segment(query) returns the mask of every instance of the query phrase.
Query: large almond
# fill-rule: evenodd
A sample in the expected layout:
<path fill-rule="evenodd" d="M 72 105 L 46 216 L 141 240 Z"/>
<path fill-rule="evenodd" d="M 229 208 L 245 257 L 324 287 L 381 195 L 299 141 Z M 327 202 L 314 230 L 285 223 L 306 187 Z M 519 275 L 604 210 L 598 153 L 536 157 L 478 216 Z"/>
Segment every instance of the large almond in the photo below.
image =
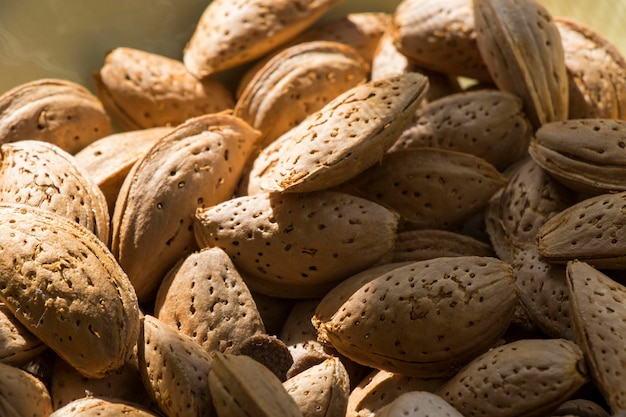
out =
<path fill-rule="evenodd" d="M 250 176 L 248 191 L 251 195 L 255 190 L 297 192 L 305 192 L 327 189 L 348 180 L 378 162 L 406 126 L 429 87 L 427 78 L 417 72 L 391 76 L 355 87 L 338 96 L 294 128 L 284 134 L 263 150 L 254 163 Z"/>
<path fill-rule="evenodd" d="M 0 207 L 0 245 L 3 249 L 0 261 L 0 298 L 10 309 L 19 321 L 67 362 L 84 375 L 90 377 L 102 377 L 121 367 L 131 355 L 139 330 L 139 308 L 134 290 L 127 276 L 102 241 L 82 226 L 53 213 L 30 206 L 2 203 Z"/>
<path fill-rule="evenodd" d="M 509 325 L 517 301 L 512 271 L 509 265 L 495 258 L 483 257 L 451 257 L 411 263 L 382 274 L 358 288 L 346 302 L 338 308 L 328 321 L 316 313 L 313 319 L 320 340 L 331 345 L 338 351 L 356 362 L 380 369 L 421 377 L 437 377 L 451 375 L 461 366 L 493 346 Z M 328 311 L 323 305 L 327 302 L 334 304 L 335 295 L 332 289 L 320 303 L 317 310 Z"/>
<path fill-rule="evenodd" d="M 398 215 L 376 203 L 342 193 L 327 191 L 314 193 L 297 193 L 293 194 L 267 193 L 235 198 L 205 209 L 198 210 L 194 224 L 195 235 L 200 247 L 212 246 L 222 248 L 229 255 L 251 289 L 265 294 L 290 298 L 309 298 L 323 295 L 339 281 L 374 264 L 391 251 L 394 243 Z"/>
<path fill-rule="evenodd" d="M 147 301 L 153 297 L 164 275 L 182 258 L 197 249 L 192 230 L 192 217 L 198 207 L 208 207 L 231 198 L 248 156 L 252 151 L 259 133 L 239 118 L 224 114 L 210 114 L 188 120 L 156 143 L 144 157 L 135 164 L 127 176 L 118 197 L 113 218 L 112 250 L 133 283 L 140 301 Z"/>

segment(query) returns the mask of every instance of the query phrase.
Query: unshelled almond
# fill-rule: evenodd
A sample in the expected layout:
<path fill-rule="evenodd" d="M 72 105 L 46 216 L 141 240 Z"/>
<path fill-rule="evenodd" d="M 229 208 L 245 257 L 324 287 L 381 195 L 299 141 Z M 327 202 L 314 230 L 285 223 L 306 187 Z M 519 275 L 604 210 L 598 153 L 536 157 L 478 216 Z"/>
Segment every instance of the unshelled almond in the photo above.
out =
<path fill-rule="evenodd" d="M 478 240 L 472 237 L 455 232 L 437 229 L 424 229 L 420 230 L 409 230 L 398 233 L 395 247 L 392 262 L 397 262 L 420 261 L 439 257 L 462 256 L 494 256 L 493 248 L 487 243 Z"/>
<path fill-rule="evenodd" d="M 0 409 L 3 415 L 9 417 L 29 416 L 36 417 L 47 417 L 52 413 L 53 409 L 50 395 L 44 383 L 34 376 L 23 370 L 0 362 Z"/>
<path fill-rule="evenodd" d="M 49 417 L 116 417 L 122 415 L 126 417 L 156 417 L 157 415 L 144 408 L 137 404 L 121 400 L 108 398 L 90 397 L 86 397 L 74 401 L 54 411 Z"/>
<path fill-rule="evenodd" d="M 33 359 L 47 348 L 45 344 L 31 333 L 25 326 L 18 321 L 8 307 L 0 302 L 0 363 L 16 366 L 22 365 Z"/>
<path fill-rule="evenodd" d="M 445 417 L 462 417 L 464 416 L 438 395 L 432 393 L 421 391 L 414 391 L 403 394 L 395 399 L 390 403 L 386 405 L 376 412 L 375 417 L 397 417 L 409 415 L 416 417 L 429 417 L 434 414 L 435 415 Z"/>

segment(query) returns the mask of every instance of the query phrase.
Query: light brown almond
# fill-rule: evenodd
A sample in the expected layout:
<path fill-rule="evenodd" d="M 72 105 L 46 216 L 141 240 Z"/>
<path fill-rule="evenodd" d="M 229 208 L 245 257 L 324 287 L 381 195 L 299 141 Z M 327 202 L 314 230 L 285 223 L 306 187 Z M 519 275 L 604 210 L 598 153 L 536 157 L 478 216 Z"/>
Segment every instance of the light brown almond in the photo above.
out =
<path fill-rule="evenodd" d="M 210 114 L 188 120 L 156 143 L 144 157 L 135 164 L 127 176 L 118 197 L 113 217 L 112 250 L 131 280 L 141 303 L 153 298 L 164 275 L 182 258 L 196 250 L 192 227 L 192 217 L 198 207 L 209 207 L 231 197 L 244 167 L 248 155 L 252 152 L 259 133 L 242 120 L 227 114 Z M 151 258 L 149 264 L 144 261 Z"/>
<path fill-rule="evenodd" d="M 65 218 L 41 209 L 24 205 L 1 203 L 0 208 L 0 245 L 3 249 L 0 265 L 0 298 L 22 324 L 72 366 L 84 375 L 90 377 L 103 377 L 120 368 L 130 356 L 137 339 L 139 328 L 139 306 L 132 286 L 127 276 L 102 241 L 83 227 Z"/>
<path fill-rule="evenodd" d="M 25 364 L 36 357 L 48 347 L 36 337 L 23 325 L 17 320 L 7 306 L 0 302 L 0 363 L 16 366 L 21 366 Z"/>
<path fill-rule="evenodd" d="M 421 391 L 414 391 L 403 394 L 388 404 L 383 407 L 375 413 L 375 417 L 399 417 L 409 415 L 416 417 L 429 417 L 433 415 L 444 417 L 464 417 L 457 410 L 439 396 L 435 394 Z"/>
<path fill-rule="evenodd" d="M 92 397 L 86 397 L 74 401 L 53 412 L 49 417 L 117 417 L 121 415 L 128 417 L 156 417 L 156 415 L 137 404 L 116 399 Z"/>
<path fill-rule="evenodd" d="M 57 79 L 41 79 L 19 85 L 0 96 L 0 143 L 37 139 L 52 143 L 72 154 L 99 138 L 106 136 L 112 133 L 110 120 L 98 98 L 81 85 L 69 81 Z"/>
<path fill-rule="evenodd" d="M 53 410 L 50 396 L 44 383 L 32 375 L 23 370 L 0 362 L 0 411 L 4 417 L 20 417 L 24 416 L 41 417 L 47 417 L 51 414 Z"/>

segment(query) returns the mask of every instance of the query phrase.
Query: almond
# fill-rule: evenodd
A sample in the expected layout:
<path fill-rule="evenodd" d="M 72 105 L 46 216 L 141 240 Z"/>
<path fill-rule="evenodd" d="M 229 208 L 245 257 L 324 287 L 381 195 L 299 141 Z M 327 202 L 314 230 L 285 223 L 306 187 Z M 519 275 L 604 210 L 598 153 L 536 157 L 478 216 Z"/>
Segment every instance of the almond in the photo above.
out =
<path fill-rule="evenodd" d="M 251 289 L 265 294 L 290 298 L 309 298 L 323 295 L 339 281 L 375 263 L 392 250 L 395 239 L 397 218 L 395 214 L 382 206 L 364 199 L 337 192 L 322 191 L 315 193 L 301 193 L 291 194 L 267 193 L 235 198 L 205 209 L 199 209 L 196 214 L 194 229 L 198 245 L 202 247 L 220 247 L 229 255 Z"/>
<path fill-rule="evenodd" d="M 203 12 L 191 37 L 185 48 L 183 60 L 190 72 L 200 79 L 209 75 L 258 58 L 306 29 L 336 4 L 337 0 L 296 1 L 286 0 L 217 0 L 210 3 Z"/>
<path fill-rule="evenodd" d="M 478 48 L 493 80 L 500 90 L 514 93 L 522 99 L 526 113 L 535 128 L 550 122 L 565 120 L 568 116 L 569 86 L 562 43 L 558 29 L 552 17 L 545 7 L 534 0 L 520 2 L 515 0 L 474 0 L 474 7 L 476 34 Z"/>
<path fill-rule="evenodd" d="M 555 409 L 584 385 L 587 381 L 586 369 L 583 354 L 579 347 L 572 342 L 561 339 L 525 339 L 509 343 L 486 352 L 471 362 L 441 387 L 436 393 L 464 415 L 531 416 L 543 416 Z"/>
<path fill-rule="evenodd" d="M 86 146 L 74 155 L 76 162 L 86 171 L 103 193 L 107 203 L 109 213 L 113 213 L 119 191 L 126 176 L 134 164 L 145 155 L 148 151 L 159 139 L 173 131 L 174 127 L 159 127 L 112 134 L 99 139 Z"/>
<path fill-rule="evenodd" d="M 50 414 L 50 417 L 116 417 L 122 415 L 126 417 L 155 417 L 156 415 L 137 404 L 116 399 L 91 397 L 86 397 L 74 401 L 59 409 Z"/>
<path fill-rule="evenodd" d="M 302 415 L 297 404 L 274 374 L 263 365 L 244 355 L 237 355 L 216 352 L 213 356 L 213 363 L 209 375 L 210 391 L 219 417 L 236 417 L 253 416 L 257 417 L 272 416 L 297 417 Z"/>
<path fill-rule="evenodd" d="M 588 195 L 595 195 L 609 192 L 626 190 L 626 181 L 624 177 L 626 170 L 626 164 L 624 160 L 626 156 L 626 140 L 624 136 L 626 129 L 626 121 L 606 119 L 578 119 L 546 124 L 536 131 L 535 137 L 531 142 L 529 152 L 534 160 L 554 177 L 569 188 Z"/>
<path fill-rule="evenodd" d="M 469 153 L 484 159 L 498 169 L 503 170 L 516 161 L 526 156 L 532 132 L 532 128 L 522 108 L 522 101 L 512 94 L 495 90 L 480 90 L 453 94 L 431 102 L 416 112 L 413 122 L 406 128 L 390 151 L 424 147 L 434 147 Z"/>
<path fill-rule="evenodd" d="M 40 353 L 46 349 L 46 346 L 23 325 L 17 320 L 6 305 L 0 302 L 0 363 L 16 366 L 20 366 L 37 357 Z"/>
<path fill-rule="evenodd" d="M 541 226 L 538 232 L 537 238 L 539 246 L 539 252 L 548 262 L 563 263 L 575 259 L 586 261 L 599 268 L 616 269 L 623 269 L 626 264 L 626 250 L 623 245 L 626 240 L 626 229 L 623 225 L 623 209 L 626 198 L 626 192 L 611 194 L 603 194 L 583 200 L 565 209 L 552 217 Z"/>
<path fill-rule="evenodd" d="M 566 416 L 570 415 L 580 417 L 610 417 L 609 413 L 597 403 L 586 399 L 574 399 L 563 402 L 551 415 L 554 416 Z"/>
<path fill-rule="evenodd" d="M 350 89 L 367 81 L 369 66 L 355 50 L 346 45 L 335 42 L 316 41 L 302 43 L 285 49 L 277 54 L 258 70 L 242 93 L 234 109 L 234 114 L 262 132 L 262 138 L 258 143 L 259 148 L 263 148 L 284 133 L 299 124 L 310 114 L 319 110 L 332 99 Z"/>
<path fill-rule="evenodd" d="M 295 401 L 303 415 L 309 417 L 345 417 L 350 386 L 348 373 L 339 359 L 332 357 L 308 369 L 285 381 L 283 385 L 288 393 Z"/>
<path fill-rule="evenodd" d="M 51 399 L 47 389 L 43 382 L 25 371 L 15 367 L 6 364 L 0 363 L 0 398 L 0 409 L 3 415 L 9 417 L 29 416 L 36 417 L 48 417 L 53 411 Z"/>
<path fill-rule="evenodd" d="M 570 303 L 576 340 L 585 353 L 593 380 L 605 398 L 613 413 L 626 410 L 626 387 L 624 383 L 624 376 L 626 372 L 626 351 L 624 350 L 626 333 L 626 287 L 616 282 L 583 261 L 572 261 L 567 264 L 567 280 L 570 298 Z"/>
<path fill-rule="evenodd" d="M 19 321 L 67 362 L 85 376 L 100 378 L 120 368 L 130 356 L 139 330 L 139 309 L 137 299 L 129 279 L 105 245 L 84 227 L 53 213 L 38 208 L 22 205 L 3 203 L 0 208 L 0 245 L 3 249 L 0 265 L 0 300 L 6 304 Z"/>
<path fill-rule="evenodd" d="M 250 174 L 248 193 L 253 194 L 255 190 L 297 192 L 307 192 L 327 189 L 348 180 L 376 163 L 396 140 L 424 96 L 428 86 L 427 78 L 416 72 L 392 76 L 355 87 L 338 96 L 294 128 L 285 133 L 262 151 L 255 161 Z"/>
<path fill-rule="evenodd" d="M 397 262 L 420 261 L 440 257 L 463 256 L 494 256 L 493 248 L 488 244 L 480 241 L 472 237 L 451 231 L 432 229 L 424 229 L 422 230 L 411 230 L 398 233 L 392 262 Z"/>
<path fill-rule="evenodd" d="M 83 226 L 108 244 L 109 238 L 109 213 L 104 195 L 88 173 L 77 162 L 70 154 L 53 144 L 35 140 L 26 140 L 0 145 L 0 201 L 26 204 L 44 209 L 65 217 Z"/>
<path fill-rule="evenodd" d="M 484 207 L 495 192 L 506 184 L 506 180 L 493 166 L 482 159 L 466 153 L 434 148 L 416 148 L 390 153 L 384 156 L 379 163 L 363 172 L 346 185 L 356 195 L 376 202 L 390 208 L 399 214 L 401 229 L 414 228 L 432 228 L 451 229 L 459 226 Z"/>
<path fill-rule="evenodd" d="M 232 108 L 234 104 L 232 93 L 220 82 L 209 77 L 201 81 L 195 78 L 180 61 L 142 50 L 124 47 L 118 47 L 107 53 L 103 66 L 94 75 L 96 92 L 107 110 L 125 130 L 134 130 L 162 126 L 176 126 L 190 118 Z"/>
<path fill-rule="evenodd" d="M 460 75 L 489 82 L 491 78 L 478 49 L 476 42 L 474 15 L 472 7 L 472 0 L 404 0 L 398 4 L 393 19 L 393 30 L 394 42 L 399 50 L 420 66 L 436 71 L 456 75 Z"/>
<path fill-rule="evenodd" d="M 117 200 L 113 217 L 112 250 L 131 280 L 141 302 L 152 299 L 164 275 L 182 258 L 196 250 L 192 227 L 192 217 L 197 207 L 209 207 L 231 197 L 241 174 L 247 157 L 252 151 L 259 133 L 239 118 L 224 114 L 210 114 L 191 119 L 176 128 L 173 132 L 159 140 L 142 159 L 137 162 L 127 176 Z M 147 265 L 144 259 L 152 259 Z"/>
<path fill-rule="evenodd" d="M 481 257 L 451 257 L 411 263 L 384 273 L 357 289 L 348 300 L 339 307 L 328 321 L 317 315 L 312 318 L 320 341 L 330 344 L 342 354 L 359 363 L 380 369 L 426 378 L 452 375 L 458 368 L 494 345 L 508 327 L 517 301 L 512 271 L 509 265 L 495 258 Z M 323 312 L 325 299 L 334 304 L 335 295 L 332 289 L 322 300 L 318 309 Z"/>
<path fill-rule="evenodd" d="M 203 350 L 201 346 L 187 336 L 152 316 L 146 315 L 143 320 L 143 328 L 137 344 L 138 348 L 139 369 L 144 385 L 159 407 L 167 415 L 206 416 L 215 416 L 212 400 L 209 390 L 208 376 L 211 369 L 212 361 L 208 353 Z"/>
<path fill-rule="evenodd" d="M 438 395 L 432 393 L 420 391 L 415 391 L 403 394 L 391 402 L 380 409 L 375 415 L 377 417 L 392 417 L 410 415 L 416 417 L 428 417 L 435 415 L 445 417 L 464 417 L 460 413 Z"/>

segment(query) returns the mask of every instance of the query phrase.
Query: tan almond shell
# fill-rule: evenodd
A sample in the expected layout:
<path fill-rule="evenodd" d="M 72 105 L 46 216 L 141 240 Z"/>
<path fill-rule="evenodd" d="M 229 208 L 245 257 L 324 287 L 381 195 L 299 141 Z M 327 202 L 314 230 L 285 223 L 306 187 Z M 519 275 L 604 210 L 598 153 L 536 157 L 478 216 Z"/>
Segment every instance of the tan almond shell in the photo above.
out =
<path fill-rule="evenodd" d="M 610 417 L 609 413 L 604 408 L 594 401 L 580 398 L 576 398 L 564 402 L 551 414 L 553 417 L 558 416 L 563 416 L 572 415 L 578 417 Z"/>
<path fill-rule="evenodd" d="M 142 328 L 137 344 L 139 371 L 144 385 L 160 409 L 167 415 L 188 415 L 212 417 L 216 415 L 212 403 L 212 399 L 209 390 L 209 373 L 212 368 L 212 360 L 209 354 L 197 343 L 190 337 L 183 334 L 171 326 L 164 323 L 150 315 L 145 315 L 143 319 Z"/>
<path fill-rule="evenodd" d="M 350 384 L 348 372 L 338 357 L 330 357 L 321 363 L 310 368 L 283 382 L 285 389 L 295 401 L 303 415 L 309 417 L 346 417 L 347 403 L 350 390 Z"/>
<path fill-rule="evenodd" d="M 226 252 L 219 248 L 206 248 L 182 259 L 165 276 L 157 293 L 154 309 L 155 316 L 164 323 L 172 326 L 193 339 L 207 352 L 217 351 L 225 352 L 252 335 L 265 333 L 264 326 L 251 294 Z"/>
<path fill-rule="evenodd" d="M 36 417 L 47 417 L 52 413 L 53 409 L 51 399 L 47 389 L 44 383 L 33 375 L 19 368 L 2 363 L 0 363 L 0 398 L 0 410 L 4 416 L 11 417 L 29 416 Z"/>
<path fill-rule="evenodd" d="M 284 134 L 263 150 L 254 162 L 249 178 L 248 193 L 253 194 L 255 190 L 293 192 L 306 192 L 324 190 L 346 181 L 378 162 L 406 126 L 428 89 L 428 82 L 426 77 L 416 72 L 392 76 L 354 87 L 335 98 L 294 128 Z"/>
<path fill-rule="evenodd" d="M 565 263 L 570 260 L 576 259 L 587 262 L 598 268 L 615 269 L 624 269 L 626 265 L 626 251 L 624 247 L 626 240 L 626 228 L 623 221 L 623 210 L 626 203 L 626 192 L 611 194 L 603 194 L 583 200 L 567 208 L 550 218 L 538 231 L 537 239 L 539 246 L 539 252 L 548 262 L 557 263 Z"/>
<path fill-rule="evenodd" d="M 276 416 L 293 417 L 303 417 L 295 400 L 291 397 L 278 378 L 268 369 L 253 359 L 244 355 L 237 355 L 215 352 L 213 356 L 213 363 L 209 375 L 210 390 L 218 416 L 243 417 L 247 416 L 264 417 Z"/>
<path fill-rule="evenodd" d="M 84 227 L 108 245 L 110 235 L 110 218 L 105 196 L 86 170 L 79 165 L 72 155 L 53 144 L 36 140 L 24 140 L 0 145 L 0 201 L 25 204 L 41 208 L 65 217 Z"/>
<path fill-rule="evenodd" d="M 511 320 L 517 300 L 511 266 L 495 257 L 463 257 L 440 258 L 412 263 L 383 274 L 363 285 L 344 303 L 328 321 L 323 321 L 316 315 L 313 319 L 320 341 L 331 345 L 342 354 L 358 363 L 379 369 L 426 378 L 450 376 L 461 366 L 493 346 L 504 333 Z M 335 299 L 333 289 L 322 300 L 318 309 L 322 310 L 326 299 Z"/>
<path fill-rule="evenodd" d="M 576 195 L 557 181 L 531 158 L 525 158 L 511 168 L 509 181 L 494 201 L 490 203 L 487 215 L 486 228 L 492 242 L 500 258 L 510 262 L 518 249 L 536 242 L 538 231 L 547 220 L 576 202 Z"/>
<path fill-rule="evenodd" d="M 127 176 L 117 199 L 113 217 L 112 250 L 125 270 L 134 286 L 141 302 L 152 299 L 164 275 L 182 258 L 197 249 L 192 228 L 192 217 L 198 207 L 208 207 L 231 198 L 248 156 L 252 151 L 260 133 L 238 118 L 221 113 L 206 115 L 191 119 L 180 125 L 172 132 L 159 140 L 133 167 Z"/>
<path fill-rule="evenodd" d="M 393 19 L 393 31 L 394 41 L 399 51 L 421 66 L 439 72 L 487 81 L 492 80 L 477 47 L 472 0 L 450 0 L 443 2 L 439 0 L 405 0 L 400 3 L 396 9 Z"/>
<path fill-rule="evenodd" d="M 528 243 L 527 245 L 517 250 L 511 262 L 514 271 L 516 287 L 519 300 L 531 322 L 544 333 L 550 337 L 574 340 L 568 291 L 567 287 L 565 266 L 549 263 L 539 255 L 539 250 L 536 243 Z"/>
<path fill-rule="evenodd" d="M 606 39 L 591 29 L 577 22 L 563 18 L 554 18 L 561 37 L 565 56 L 565 63 L 569 77 L 569 119 L 592 118 L 626 119 L 626 61 L 618 49 Z"/>
<path fill-rule="evenodd" d="M 414 120 L 404 131 L 389 151 L 422 147 L 434 147 L 469 153 L 484 159 L 499 170 L 504 170 L 514 162 L 525 157 L 533 130 L 522 108 L 522 101 L 511 93 L 495 90 L 488 89 L 484 90 L 456 93 L 431 102 L 416 112 Z"/>
<path fill-rule="evenodd" d="M 8 307 L 0 302 L 0 363 L 16 366 L 21 366 L 25 364 L 30 360 L 36 357 L 48 347 L 36 337 L 22 324 L 16 319 Z"/>
<path fill-rule="evenodd" d="M 523 416 L 528 417 L 545 416 L 574 394 L 588 381 L 583 353 L 575 343 L 562 339 L 523 339 L 492 349 L 471 362 L 441 387 L 436 393 L 447 401 L 463 415 L 496 415 L 504 417 Z"/>
<path fill-rule="evenodd" d="M 228 69 L 260 57 L 276 47 L 286 42 L 310 26 L 336 4 L 339 0 L 316 0 L 304 2 L 296 2 L 289 0 L 217 0 L 211 2 L 203 12 L 191 37 L 184 50 L 183 61 L 190 72 L 199 78 L 204 78 L 214 73 Z"/>
<path fill-rule="evenodd" d="M 103 66 L 94 75 L 96 93 L 109 113 L 121 127 L 127 130 L 134 130 L 165 126 L 176 126 L 188 119 L 205 114 L 214 113 L 232 108 L 234 104 L 232 93 L 219 80 L 208 78 L 200 81 L 189 72 L 181 61 L 134 48 L 118 47 L 107 53 Z"/>
<path fill-rule="evenodd" d="M 118 417 L 122 415 L 125 417 L 156 417 L 156 415 L 137 404 L 117 399 L 92 397 L 87 396 L 83 398 L 76 400 L 53 412 L 49 417 Z"/>
<path fill-rule="evenodd" d="M 333 191 L 323 191 L 314 193 L 299 193 L 291 194 L 267 193 L 235 198 L 205 209 L 199 209 L 196 214 L 194 224 L 195 237 L 200 247 L 221 247 L 232 259 L 250 289 L 264 294 L 289 298 L 310 298 L 322 296 L 339 281 L 374 264 L 392 250 L 395 241 L 397 215 L 384 207 L 364 199 Z"/>
<path fill-rule="evenodd" d="M 427 392 L 435 392 L 448 378 L 442 378 L 424 379 L 386 371 L 382 370 L 374 370 L 365 378 L 352 390 L 348 399 L 348 406 L 346 417 L 375 417 L 377 411 L 403 394 L 416 391 Z"/>
<path fill-rule="evenodd" d="M 577 119 L 546 124 L 538 129 L 529 147 L 529 152 L 534 160 L 554 177 L 569 188 L 584 194 L 595 195 L 609 192 L 626 190 L 626 121 L 607 119 Z"/>
<path fill-rule="evenodd" d="M 420 261 L 440 257 L 463 256 L 486 256 L 495 257 L 494 249 L 488 244 L 472 237 L 455 232 L 437 229 L 424 229 L 420 230 L 411 230 L 398 232 L 393 257 L 391 262 L 397 262 Z"/>
<path fill-rule="evenodd" d="M 303 43 L 285 49 L 276 55 L 258 70 L 237 101 L 233 114 L 241 118 L 262 132 L 262 138 L 258 143 L 259 148 L 264 148 L 281 135 L 299 124 L 310 114 L 319 110 L 331 100 L 348 90 L 367 81 L 369 66 L 356 51 L 346 45 L 335 42 L 316 41 Z"/>
<path fill-rule="evenodd" d="M 435 148 L 414 148 L 386 154 L 379 162 L 344 185 L 353 189 L 354 194 L 385 206 L 399 214 L 401 229 L 411 228 L 430 229 L 436 228 L 451 229 L 458 227 L 486 206 L 493 194 L 506 184 L 506 179 L 490 164 L 483 159 L 467 153 Z"/>
<path fill-rule="evenodd" d="M 103 377 L 121 367 L 131 355 L 139 330 L 139 307 L 134 290 L 128 278 L 104 243 L 83 227 L 58 215 L 39 208 L 22 205 L 2 203 L 0 207 L 0 244 L 3 249 L 0 278 L 0 298 L 10 309 L 19 321 L 68 363 L 84 375 L 90 377 Z"/>
<path fill-rule="evenodd" d="M 86 397 L 88 393 L 92 396 L 118 399 L 146 405 L 151 401 L 143 384 L 139 371 L 136 356 L 132 357 L 123 366 L 104 378 L 87 378 L 78 372 L 64 361 L 57 357 L 54 362 L 49 381 L 49 389 L 54 409 L 59 409 L 76 400 Z"/>
<path fill-rule="evenodd" d="M 624 349 L 626 342 L 626 287 L 618 283 L 583 261 L 572 261 L 567 264 L 567 282 L 569 290 L 571 309 L 576 340 L 585 353 L 593 381 L 602 393 L 613 413 L 626 410 L 626 387 L 624 383 L 624 374 L 626 374 L 626 353 Z"/>
<path fill-rule="evenodd" d="M 376 413 L 376 417 L 398 417 L 408 415 L 415 417 L 429 417 L 433 415 L 444 417 L 462 417 L 464 416 L 438 395 L 432 393 L 420 391 L 414 391 L 403 394 L 382 408 Z"/>
<path fill-rule="evenodd" d="M 158 127 L 113 134 L 99 139 L 93 142 L 74 155 L 77 163 L 87 172 L 103 193 L 107 202 L 109 213 L 113 213 L 116 200 L 124 180 L 133 165 L 146 154 L 149 149 L 162 137 L 174 131 L 174 127 Z"/>
<path fill-rule="evenodd" d="M 98 98 L 81 85 L 66 80 L 48 79 L 40 79 L 20 85 L 0 95 L 0 143 L 36 139 L 52 143 L 72 154 L 76 152 L 95 140 L 112 133 L 111 122 Z"/>
<path fill-rule="evenodd" d="M 520 2 L 513 0 L 474 0 L 476 34 L 478 47 L 495 84 L 502 90 L 516 94 L 522 99 L 526 113 L 535 128 L 550 122 L 564 120 L 568 118 L 569 86 L 563 48 L 559 32 L 552 17 L 545 7 L 535 0 Z"/>

